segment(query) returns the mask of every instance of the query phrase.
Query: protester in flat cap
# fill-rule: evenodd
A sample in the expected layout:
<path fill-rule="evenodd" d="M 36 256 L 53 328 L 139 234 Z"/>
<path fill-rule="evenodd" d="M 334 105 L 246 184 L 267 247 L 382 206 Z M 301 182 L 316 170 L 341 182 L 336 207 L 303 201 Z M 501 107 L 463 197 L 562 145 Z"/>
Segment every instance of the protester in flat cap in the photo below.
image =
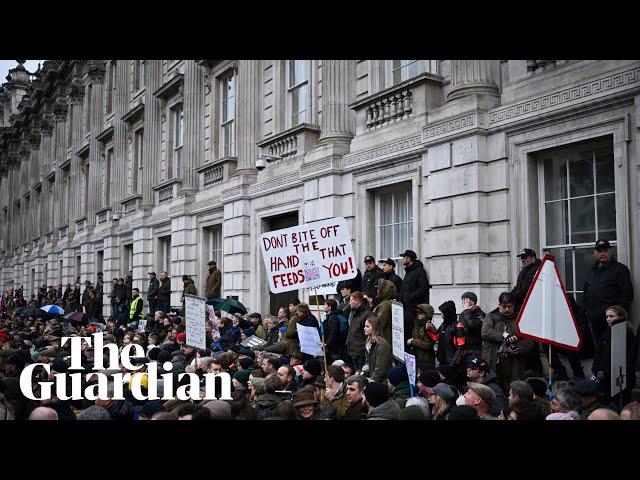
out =
<path fill-rule="evenodd" d="M 221 286 L 222 276 L 221 272 L 217 267 L 216 261 L 212 260 L 207 263 L 208 269 L 208 275 L 205 282 L 205 296 L 208 300 L 221 298 Z"/>
<path fill-rule="evenodd" d="M 394 284 L 396 292 L 395 295 L 399 294 L 402 288 L 403 281 L 401 277 L 397 275 L 395 271 L 396 263 L 393 259 L 389 258 L 385 260 L 381 260 L 380 263 L 382 263 L 382 278 L 386 280 L 390 281 Z"/>

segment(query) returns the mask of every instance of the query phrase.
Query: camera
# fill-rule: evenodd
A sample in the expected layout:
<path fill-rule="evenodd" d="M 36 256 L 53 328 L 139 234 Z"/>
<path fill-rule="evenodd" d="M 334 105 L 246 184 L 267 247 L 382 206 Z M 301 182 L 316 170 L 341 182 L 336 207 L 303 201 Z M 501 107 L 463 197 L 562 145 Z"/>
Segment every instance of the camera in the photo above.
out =
<path fill-rule="evenodd" d="M 266 167 L 266 162 L 264 158 L 260 157 L 257 157 L 255 165 L 257 170 L 264 170 Z"/>

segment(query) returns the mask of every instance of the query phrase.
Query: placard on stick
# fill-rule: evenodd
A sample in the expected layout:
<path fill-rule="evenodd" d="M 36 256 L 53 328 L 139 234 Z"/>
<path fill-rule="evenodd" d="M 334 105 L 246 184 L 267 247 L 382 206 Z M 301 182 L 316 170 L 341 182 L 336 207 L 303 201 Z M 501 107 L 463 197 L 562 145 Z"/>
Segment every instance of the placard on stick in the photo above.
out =
<path fill-rule="evenodd" d="M 346 220 L 343 216 L 264 233 L 260 237 L 261 248 L 270 290 L 274 294 L 305 288 L 311 288 L 353 278 L 357 275 L 356 262 L 352 249 L 351 238 Z"/>
<path fill-rule="evenodd" d="M 206 332 L 205 328 L 206 316 L 205 310 L 206 306 L 206 299 L 196 296 L 187 294 L 185 297 L 185 312 L 186 334 L 186 344 L 195 348 L 206 350 Z"/>
<path fill-rule="evenodd" d="M 405 361 L 404 338 L 404 313 L 403 306 L 401 303 L 393 301 L 391 304 L 392 310 L 392 352 L 394 357 L 403 362 Z"/>
<path fill-rule="evenodd" d="M 615 395 L 627 387 L 627 322 L 621 322 L 611 326 L 611 367 L 610 390 L 611 397 Z M 622 378 L 620 376 L 622 371 Z"/>

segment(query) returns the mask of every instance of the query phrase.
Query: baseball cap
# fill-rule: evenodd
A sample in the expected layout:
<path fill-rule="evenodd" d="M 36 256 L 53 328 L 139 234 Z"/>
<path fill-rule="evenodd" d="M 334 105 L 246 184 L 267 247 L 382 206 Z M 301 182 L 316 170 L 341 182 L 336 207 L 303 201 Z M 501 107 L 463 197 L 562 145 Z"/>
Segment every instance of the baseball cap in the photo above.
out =
<path fill-rule="evenodd" d="M 532 249 L 529 248 L 525 248 L 516 256 L 520 258 L 535 257 L 537 256 L 535 251 Z"/>
<path fill-rule="evenodd" d="M 611 249 L 611 245 L 610 245 L 609 241 L 605 240 L 598 240 L 595 245 L 595 250 L 606 250 Z"/>
<path fill-rule="evenodd" d="M 406 250 L 405 252 L 400 254 L 399 256 L 404 257 L 408 257 L 412 259 L 414 262 L 417 258 L 417 253 L 411 250 Z"/>
<path fill-rule="evenodd" d="M 489 370 L 489 366 L 487 362 L 482 358 L 478 357 L 474 357 L 476 358 L 471 359 L 468 364 L 468 368 L 476 369 L 481 371 L 485 371 L 485 372 Z"/>
<path fill-rule="evenodd" d="M 364 262 L 366 263 L 371 262 L 375 262 L 374 256 L 368 255 L 366 257 L 365 255 Z"/>
<path fill-rule="evenodd" d="M 393 267 L 397 266 L 396 265 L 395 261 L 393 259 L 389 258 L 385 259 L 387 260 L 380 260 L 380 263 L 391 265 Z"/>

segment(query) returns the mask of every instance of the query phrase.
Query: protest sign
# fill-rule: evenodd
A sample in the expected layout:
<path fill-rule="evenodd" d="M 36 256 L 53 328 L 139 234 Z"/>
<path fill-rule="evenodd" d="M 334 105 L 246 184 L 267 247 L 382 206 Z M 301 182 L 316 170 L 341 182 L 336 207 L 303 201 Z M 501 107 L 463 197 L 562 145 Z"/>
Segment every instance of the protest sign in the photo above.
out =
<path fill-rule="evenodd" d="M 611 368 L 610 391 L 612 397 L 627 387 L 627 322 L 621 322 L 611 327 Z"/>
<path fill-rule="evenodd" d="M 411 354 L 405 353 L 405 359 L 404 359 L 410 384 L 411 396 L 413 396 L 413 392 L 415 388 L 416 382 L 416 357 Z"/>
<path fill-rule="evenodd" d="M 186 333 L 186 345 L 204 350 L 206 347 L 206 338 L 205 324 L 206 316 L 205 311 L 206 303 L 206 299 L 192 295 L 187 294 L 185 297 L 185 311 Z"/>
<path fill-rule="evenodd" d="M 146 328 L 147 322 L 147 320 L 140 320 L 138 324 L 138 332 L 144 333 Z"/>
<path fill-rule="evenodd" d="M 298 324 L 297 327 L 297 331 L 300 343 L 300 352 L 314 356 L 322 356 L 324 355 L 320 338 L 317 328 L 305 326 Z"/>
<path fill-rule="evenodd" d="M 579 335 L 577 325 L 565 289 L 554 261 L 554 257 L 550 255 L 545 255 L 526 296 L 516 322 L 520 333 L 524 337 L 536 341 L 574 350 L 579 350 L 582 341 Z"/>
<path fill-rule="evenodd" d="M 267 342 L 254 334 L 243 341 L 241 343 L 242 346 L 247 347 L 251 349 L 253 349 L 266 345 Z"/>
<path fill-rule="evenodd" d="M 260 243 L 270 291 L 275 294 L 305 288 L 312 288 L 330 283 L 353 278 L 357 275 L 356 263 L 351 243 L 351 238 L 346 221 L 342 216 L 265 233 L 261 235 Z"/>
<path fill-rule="evenodd" d="M 401 303 L 393 301 L 391 307 L 392 305 L 392 348 L 393 356 L 403 362 L 405 361 L 404 340 L 404 315 L 403 306 Z"/>
<path fill-rule="evenodd" d="M 329 283 L 323 284 L 316 287 L 308 288 L 309 295 L 337 295 L 337 290 L 336 290 L 338 282 L 331 282 Z"/>

